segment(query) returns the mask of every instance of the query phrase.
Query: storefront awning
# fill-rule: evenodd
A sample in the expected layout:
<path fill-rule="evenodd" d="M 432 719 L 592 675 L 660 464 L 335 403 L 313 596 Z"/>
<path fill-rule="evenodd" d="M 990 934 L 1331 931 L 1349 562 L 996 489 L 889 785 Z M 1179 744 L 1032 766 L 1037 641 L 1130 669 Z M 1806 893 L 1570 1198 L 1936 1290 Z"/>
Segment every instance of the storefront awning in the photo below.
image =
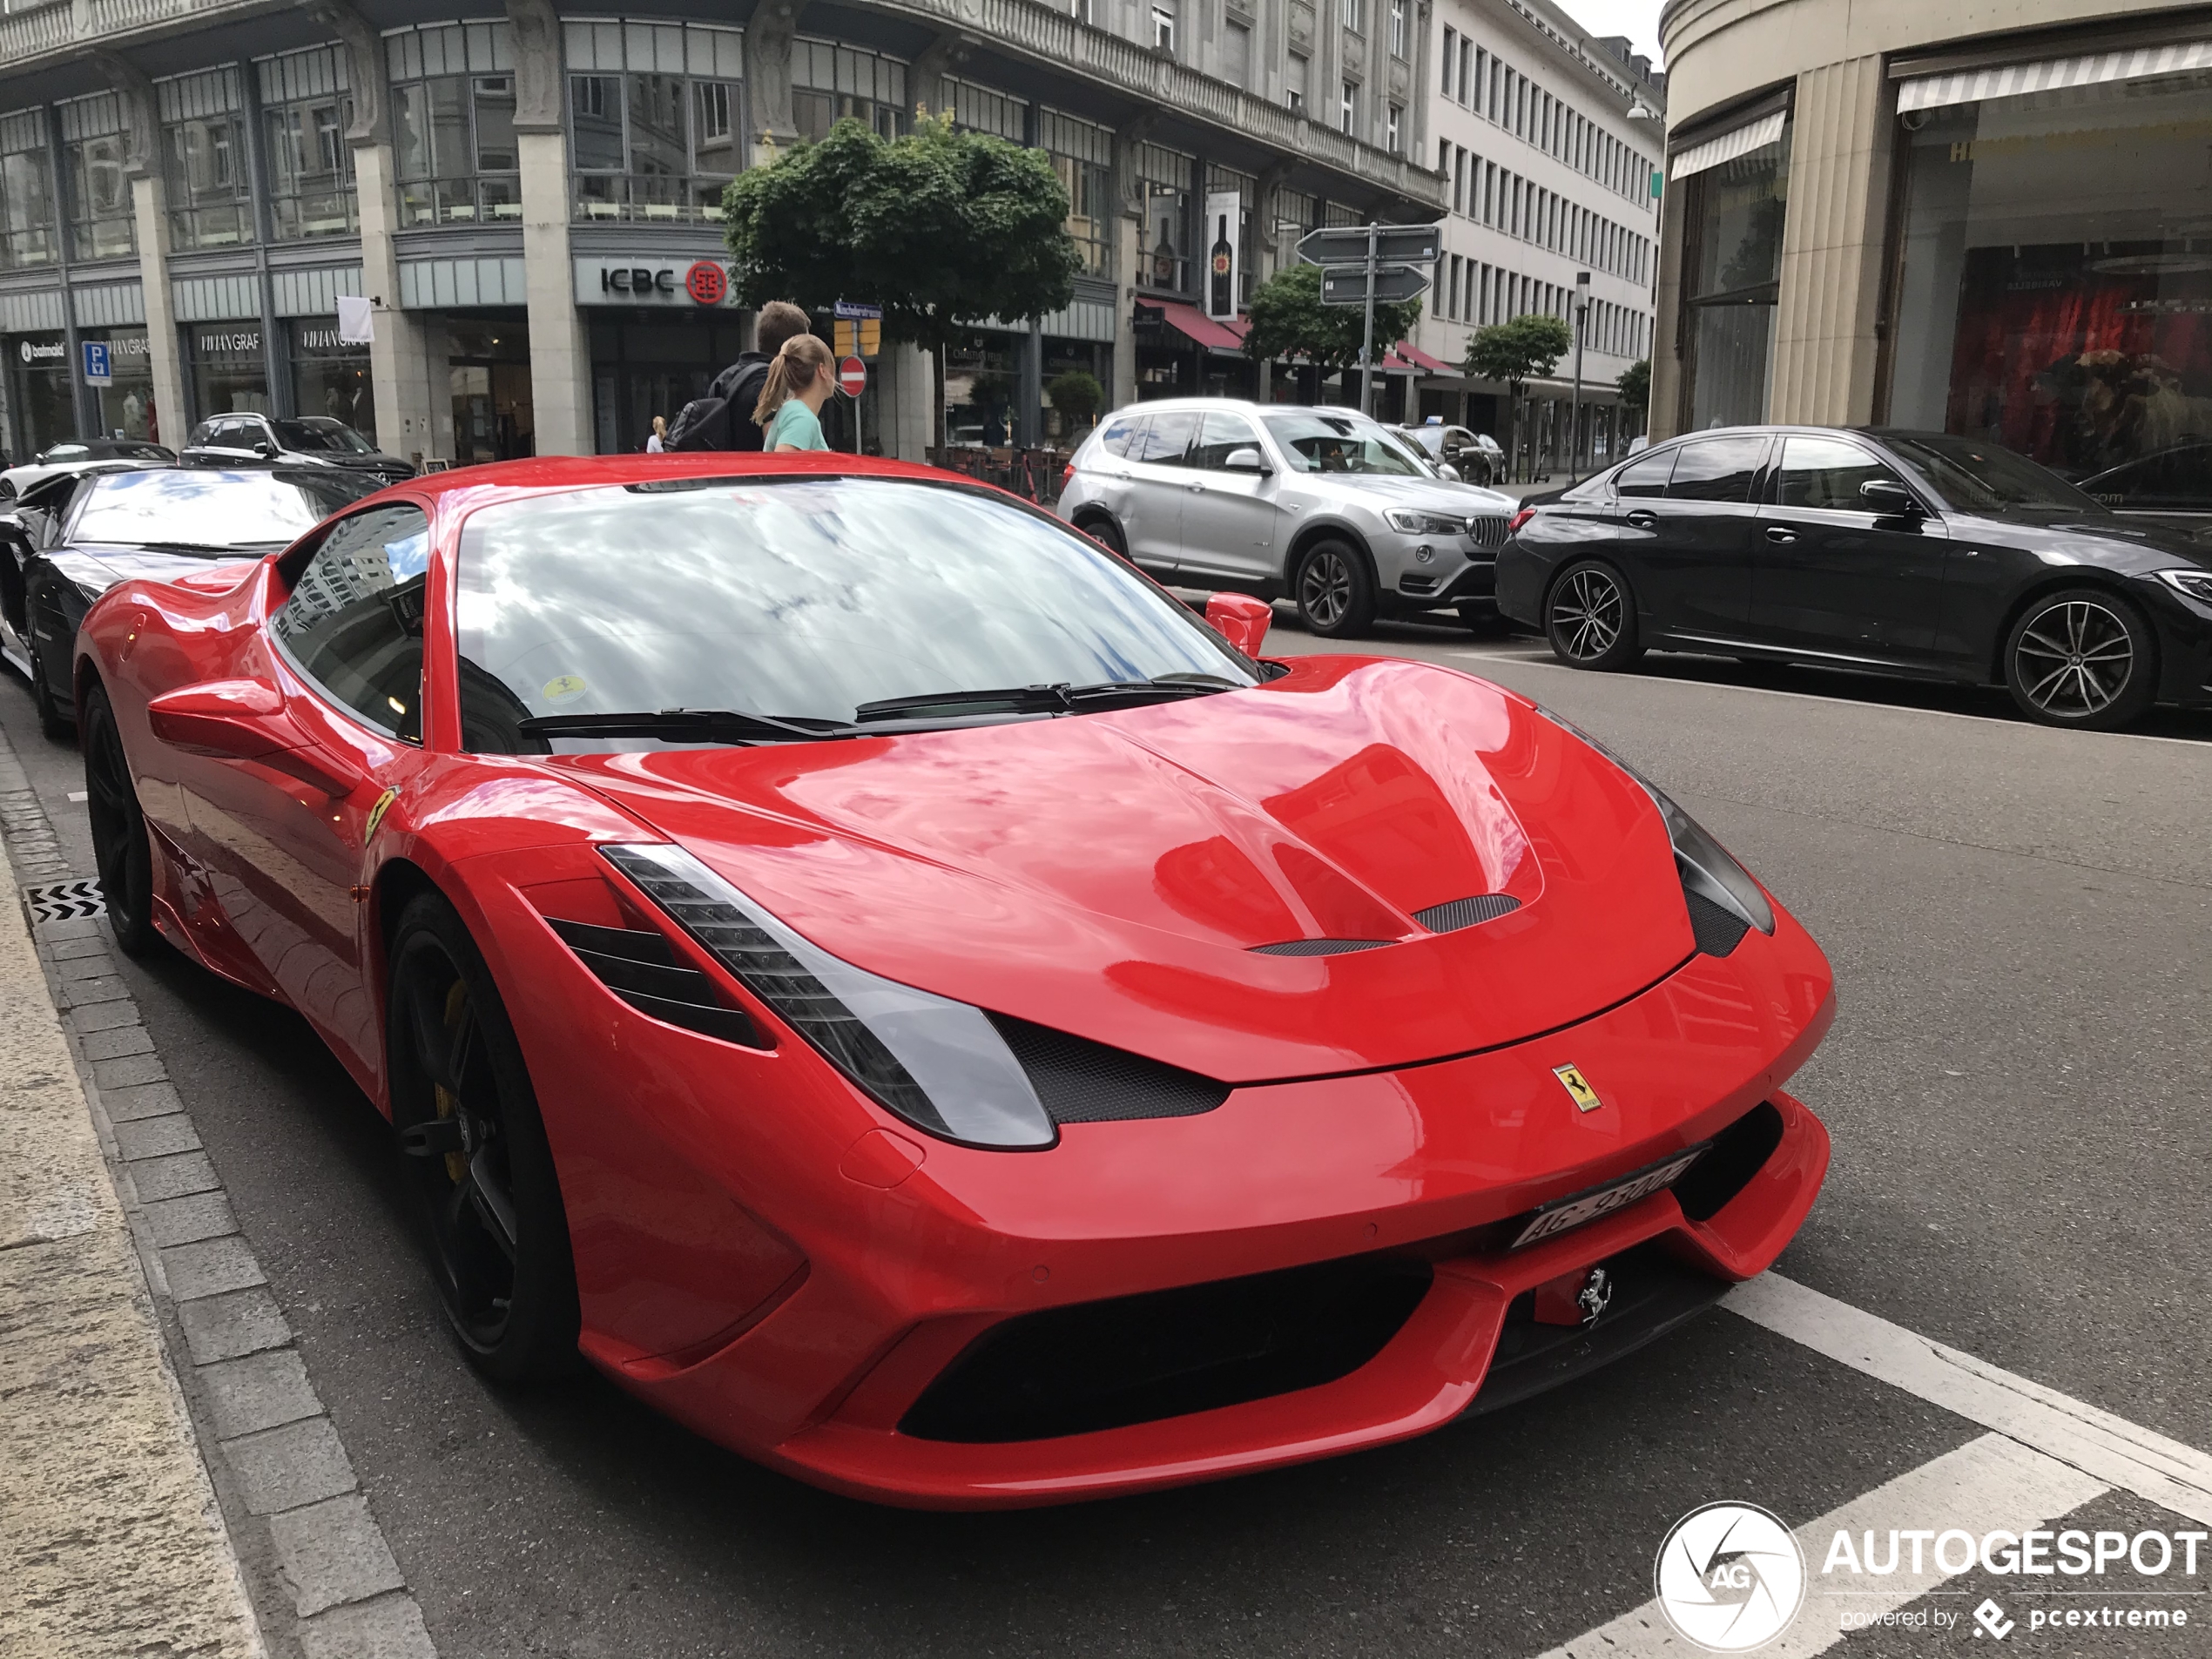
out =
<path fill-rule="evenodd" d="M 2212 68 L 2212 39 L 1934 75 L 1904 81 L 1898 90 L 1898 111 L 1903 113 L 2054 90 L 2148 78 L 2183 71 Z"/>
<path fill-rule="evenodd" d="M 1780 139 L 1787 117 L 1787 111 L 1777 111 L 1746 125 L 1683 150 L 1670 159 L 1669 172 L 1670 179 L 1678 180 L 1736 158 Z"/>
<path fill-rule="evenodd" d="M 1386 355 L 1381 367 L 1388 371 L 1435 374 L 1457 374 L 1458 370 L 1406 341 L 1401 341 Z"/>
<path fill-rule="evenodd" d="M 1245 318 L 1236 319 L 1234 327 L 1211 319 L 1193 306 L 1170 301 L 1156 302 L 1165 323 L 1194 344 L 1209 348 L 1235 352 L 1242 351 L 1243 337 L 1249 325 Z"/>

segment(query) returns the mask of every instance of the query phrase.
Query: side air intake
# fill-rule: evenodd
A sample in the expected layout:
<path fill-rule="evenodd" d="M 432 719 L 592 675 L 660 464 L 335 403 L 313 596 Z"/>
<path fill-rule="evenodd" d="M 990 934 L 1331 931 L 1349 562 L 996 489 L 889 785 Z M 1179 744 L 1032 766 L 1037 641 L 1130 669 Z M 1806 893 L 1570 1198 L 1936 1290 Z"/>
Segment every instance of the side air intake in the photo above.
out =
<path fill-rule="evenodd" d="M 1449 901 L 1412 913 L 1415 920 L 1433 933 L 1448 933 L 1494 920 L 1520 909 L 1521 900 L 1505 894 L 1486 894 Z"/>
<path fill-rule="evenodd" d="M 1749 931 L 1749 926 L 1743 919 L 1685 887 L 1684 894 L 1697 948 L 1701 953 L 1724 958 L 1735 949 Z"/>
<path fill-rule="evenodd" d="M 766 1049 L 774 1046 L 746 1013 L 722 1003 L 708 974 L 680 961 L 669 940 L 658 931 L 620 929 L 547 917 L 549 926 L 596 976 L 623 1001 L 654 1019 L 740 1046 Z"/>

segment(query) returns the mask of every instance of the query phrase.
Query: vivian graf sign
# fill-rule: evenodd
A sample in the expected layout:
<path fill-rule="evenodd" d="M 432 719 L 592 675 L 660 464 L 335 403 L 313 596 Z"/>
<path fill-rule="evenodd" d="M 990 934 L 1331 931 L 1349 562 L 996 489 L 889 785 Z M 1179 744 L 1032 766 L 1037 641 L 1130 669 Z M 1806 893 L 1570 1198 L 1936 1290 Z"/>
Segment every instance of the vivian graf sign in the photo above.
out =
<path fill-rule="evenodd" d="M 690 309 L 735 307 L 734 287 L 727 264 L 711 258 L 619 260 L 578 256 L 574 262 L 575 301 L 580 306 L 676 307 Z"/>

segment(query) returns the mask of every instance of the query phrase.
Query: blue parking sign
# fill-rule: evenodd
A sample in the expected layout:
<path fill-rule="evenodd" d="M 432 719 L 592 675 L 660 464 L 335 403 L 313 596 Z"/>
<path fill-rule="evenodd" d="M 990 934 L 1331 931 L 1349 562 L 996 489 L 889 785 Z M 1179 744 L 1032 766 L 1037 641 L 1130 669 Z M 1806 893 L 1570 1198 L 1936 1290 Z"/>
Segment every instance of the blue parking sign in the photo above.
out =
<path fill-rule="evenodd" d="M 81 342 L 84 378 L 88 384 L 98 386 L 111 385 L 112 381 L 109 344 L 104 341 L 86 341 Z"/>

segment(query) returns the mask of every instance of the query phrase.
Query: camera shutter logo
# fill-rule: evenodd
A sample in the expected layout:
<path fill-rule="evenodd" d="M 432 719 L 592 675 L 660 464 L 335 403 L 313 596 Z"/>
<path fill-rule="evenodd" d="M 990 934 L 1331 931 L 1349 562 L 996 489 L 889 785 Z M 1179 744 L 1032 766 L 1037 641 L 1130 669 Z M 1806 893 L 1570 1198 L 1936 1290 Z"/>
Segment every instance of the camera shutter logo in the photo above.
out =
<path fill-rule="evenodd" d="M 1803 1606 L 1807 1573 L 1802 1551 L 1791 1531 L 1771 1513 L 1747 1503 L 1715 1503 L 1691 1512 L 1675 1525 L 1660 1548 L 1655 1568 L 1655 1588 L 1662 1615 L 1680 1637 L 1697 1647 L 1716 1653 L 1747 1653 L 1771 1642 L 1789 1627 Z"/>

